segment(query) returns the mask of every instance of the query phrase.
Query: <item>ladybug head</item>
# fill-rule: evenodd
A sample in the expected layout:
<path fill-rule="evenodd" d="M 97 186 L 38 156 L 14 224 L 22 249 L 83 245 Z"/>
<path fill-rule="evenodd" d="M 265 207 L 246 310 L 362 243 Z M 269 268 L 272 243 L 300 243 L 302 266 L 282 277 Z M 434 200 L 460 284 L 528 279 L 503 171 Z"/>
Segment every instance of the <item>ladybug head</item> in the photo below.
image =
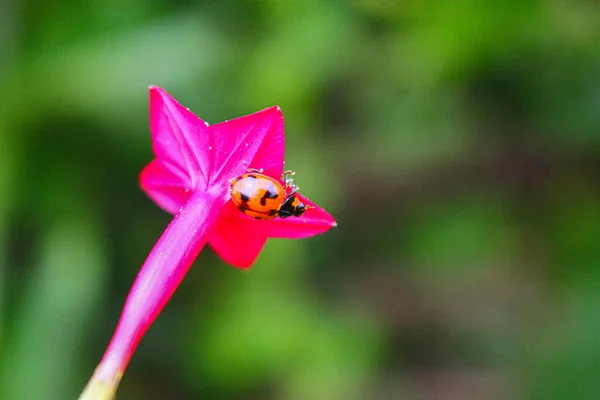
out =
<path fill-rule="evenodd" d="M 293 215 L 297 217 L 301 216 L 306 211 L 307 207 L 308 206 L 306 206 L 296 198 L 297 202 L 294 206 L 294 208 Z"/>
<path fill-rule="evenodd" d="M 302 215 L 309 207 L 303 204 L 296 195 L 290 194 L 285 200 L 280 209 L 278 213 L 280 218 L 286 218 L 292 216 L 298 217 Z"/>

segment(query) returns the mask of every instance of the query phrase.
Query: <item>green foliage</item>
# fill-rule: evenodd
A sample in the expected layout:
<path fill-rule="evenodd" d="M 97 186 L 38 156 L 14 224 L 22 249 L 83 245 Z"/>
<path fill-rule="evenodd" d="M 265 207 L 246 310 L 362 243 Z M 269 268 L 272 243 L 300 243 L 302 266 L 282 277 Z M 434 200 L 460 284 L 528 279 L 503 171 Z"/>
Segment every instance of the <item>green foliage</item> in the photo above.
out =
<path fill-rule="evenodd" d="M 137 174 L 152 157 L 148 129 L 147 86 L 159 85 L 211 124 L 279 104 L 286 118 L 287 167 L 295 170 L 302 192 L 334 213 L 340 226 L 325 235 L 301 241 L 271 240 L 250 272 L 235 271 L 205 250 L 176 295 L 144 339 L 122 383 L 121 398 L 318 399 L 593 399 L 599 397 L 600 271 L 600 76 L 600 7 L 593 1 L 370 1 L 226 1 L 214 2 L 29 0 L 4 0 L 0 9 L 0 400 L 75 398 L 103 354 L 136 271 L 170 219 L 138 190 Z"/>

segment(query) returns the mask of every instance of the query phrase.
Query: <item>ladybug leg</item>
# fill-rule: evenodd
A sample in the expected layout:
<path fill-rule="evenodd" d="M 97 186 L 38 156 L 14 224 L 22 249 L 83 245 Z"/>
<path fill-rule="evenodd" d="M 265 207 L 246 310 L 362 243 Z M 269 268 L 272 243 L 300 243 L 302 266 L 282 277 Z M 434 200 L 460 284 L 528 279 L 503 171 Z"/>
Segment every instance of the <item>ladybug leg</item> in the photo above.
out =
<path fill-rule="evenodd" d="M 262 168 L 258 169 L 254 168 L 247 168 L 246 166 L 246 172 L 250 173 L 254 172 L 255 173 L 261 173 L 261 174 L 263 173 L 263 169 Z"/>
<path fill-rule="evenodd" d="M 295 192 L 299 189 L 294 183 L 293 178 L 290 177 L 294 175 L 295 175 L 295 171 L 288 170 L 284 172 L 282 177 L 284 181 L 284 188 L 286 191 L 290 187 L 292 188 L 292 192 L 290 194 L 294 193 Z"/>

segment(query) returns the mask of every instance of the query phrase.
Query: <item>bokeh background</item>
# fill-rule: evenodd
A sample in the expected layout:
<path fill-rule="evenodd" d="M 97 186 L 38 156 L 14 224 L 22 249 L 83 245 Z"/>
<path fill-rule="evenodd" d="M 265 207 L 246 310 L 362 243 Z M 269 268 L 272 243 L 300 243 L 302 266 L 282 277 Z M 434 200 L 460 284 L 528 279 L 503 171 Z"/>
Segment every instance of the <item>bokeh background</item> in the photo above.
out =
<path fill-rule="evenodd" d="M 288 0 L 241 1 L 1 0 L 0 9 L 0 400 L 75 399 L 104 352 L 135 274 L 171 218 L 144 195 L 138 187 L 138 173 L 152 158 L 148 121 L 148 85 L 159 85 L 210 124 L 248 114 L 272 105 L 281 105 L 286 121 L 286 166 L 295 170 L 303 193 L 330 211 L 340 225 L 326 234 L 306 240 L 271 240 L 249 273 L 233 269 L 206 248 L 135 354 L 119 390 L 119 399 L 449 400 L 536 399 L 600 399 L 600 3 L 590 0 L 425 1 L 409 0 L 300 1 Z"/>

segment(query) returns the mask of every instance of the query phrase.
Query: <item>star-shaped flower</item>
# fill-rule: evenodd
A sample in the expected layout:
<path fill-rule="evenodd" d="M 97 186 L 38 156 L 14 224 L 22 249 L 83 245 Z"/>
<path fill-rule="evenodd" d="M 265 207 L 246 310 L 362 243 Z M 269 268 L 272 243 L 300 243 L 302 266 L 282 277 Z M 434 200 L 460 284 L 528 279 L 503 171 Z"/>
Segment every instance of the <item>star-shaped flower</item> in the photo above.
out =
<path fill-rule="evenodd" d="M 312 236 L 326 231 L 337 224 L 327 212 L 299 194 L 295 193 L 301 202 L 309 206 L 303 216 L 265 220 L 256 220 L 239 211 L 230 196 L 230 181 L 250 169 L 260 169 L 262 173 L 285 184 L 281 179 L 284 161 L 284 140 L 283 117 L 278 107 L 271 107 L 250 115 L 210 126 L 174 100 L 162 88 L 150 87 L 150 128 L 156 157 L 142 172 L 140 179 L 142 188 L 161 207 L 175 216 L 148 256 L 130 291 L 117 327 L 109 346 L 80 399 L 111 399 L 138 343 L 176 289 L 206 242 L 227 262 L 239 268 L 250 268 L 269 237 L 300 238 Z"/>
<path fill-rule="evenodd" d="M 229 187 L 229 181 L 252 168 L 262 170 L 264 174 L 281 180 L 284 162 L 284 140 L 283 117 L 278 107 L 272 107 L 250 115 L 210 126 L 178 103 L 160 88 L 151 88 L 151 129 L 156 157 L 143 171 L 140 178 L 142 187 L 157 204 L 170 213 L 176 214 L 181 211 L 194 192 L 211 190 L 221 192 Z M 221 211 L 214 230 L 209 237 L 209 243 L 219 256 L 236 267 L 247 268 L 254 262 L 268 237 L 297 238 L 312 236 L 325 231 L 336 225 L 334 219 L 325 211 L 301 195 L 297 195 L 303 203 L 311 206 L 302 217 L 259 221 L 240 213 L 230 201 Z"/>

